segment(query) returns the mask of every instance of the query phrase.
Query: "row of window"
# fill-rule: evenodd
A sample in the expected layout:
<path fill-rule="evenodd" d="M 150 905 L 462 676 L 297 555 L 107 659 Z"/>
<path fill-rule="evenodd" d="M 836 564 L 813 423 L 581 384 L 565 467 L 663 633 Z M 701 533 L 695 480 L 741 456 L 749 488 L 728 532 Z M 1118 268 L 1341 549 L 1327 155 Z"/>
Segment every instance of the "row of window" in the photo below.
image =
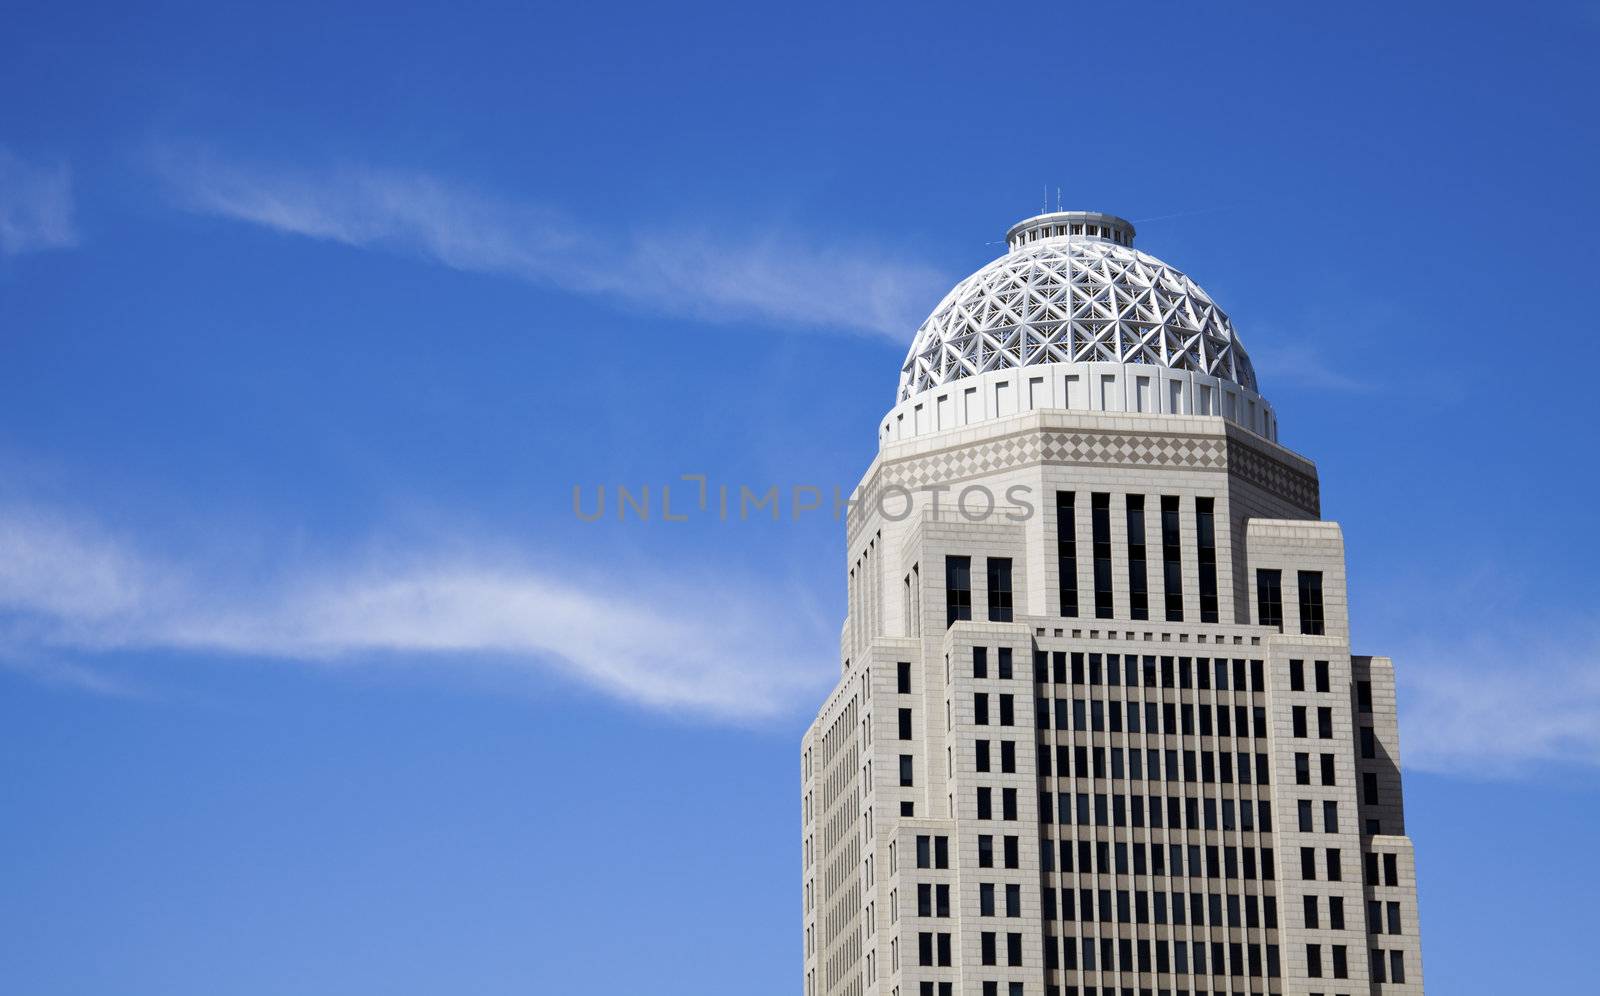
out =
<path fill-rule="evenodd" d="M 1343 897 L 1337 896 L 1326 897 L 1328 911 L 1327 920 L 1328 930 L 1346 930 Z M 1321 929 L 1322 919 L 1319 914 L 1320 905 L 1318 896 L 1308 894 L 1303 897 L 1303 911 L 1304 925 L 1306 929 Z"/>
<path fill-rule="evenodd" d="M 1111 494 L 1094 491 L 1090 496 L 1091 544 L 1095 618 L 1115 618 L 1111 528 Z M 1160 496 L 1160 530 L 1164 618 L 1171 623 L 1184 620 L 1182 580 L 1180 496 Z M 1129 618 L 1136 620 L 1150 619 L 1147 567 L 1145 497 L 1141 494 L 1124 495 L 1124 512 L 1126 520 Z M 1076 492 L 1056 492 L 1059 595 L 1059 611 L 1064 618 L 1079 616 L 1077 546 Z M 1218 608 L 1214 498 L 1197 496 L 1194 506 L 1201 623 L 1218 622 Z"/>
<path fill-rule="evenodd" d="M 1323 870 L 1326 881 L 1342 881 L 1342 851 L 1337 848 L 1325 848 L 1324 853 Z M 1318 881 L 1317 847 L 1300 847 L 1300 872 L 1302 881 Z"/>
<path fill-rule="evenodd" d="M 1249 707 L 1238 705 L 1231 710 L 1225 705 L 1212 706 L 1208 703 L 1146 703 L 1114 701 L 1055 698 L 1052 721 L 1051 699 L 1039 698 L 1036 704 L 1038 727 L 1042 730 L 1054 728 L 1059 731 L 1134 733 L 1174 736 L 1211 736 L 1265 739 L 1268 735 L 1266 710 L 1264 706 Z"/>
<path fill-rule="evenodd" d="M 1333 786 L 1337 784 L 1335 755 L 1330 753 L 1321 753 L 1319 762 L 1320 774 L 1320 783 L 1325 786 Z M 1294 756 L 1295 774 L 1296 785 L 1311 785 L 1310 753 L 1296 752 Z"/>
<path fill-rule="evenodd" d="M 1400 950 L 1383 951 L 1377 948 L 1370 951 L 1371 961 L 1371 978 L 1373 982 L 1401 984 L 1406 982 L 1404 952 Z"/>
<path fill-rule="evenodd" d="M 1151 829 L 1185 830 L 1215 830 L 1252 832 L 1252 804 L 1247 800 L 1239 800 L 1237 826 L 1233 799 L 1167 797 L 1151 796 L 1146 807 L 1146 797 L 1079 793 L 1073 807 L 1070 793 L 1060 793 L 1053 808 L 1049 792 L 1040 793 L 1041 823 L 1052 823 L 1052 810 L 1059 815 L 1059 823 L 1064 826 L 1075 823 L 1068 815 L 1075 808 L 1079 816 L 1076 825 L 1145 828 L 1147 820 Z M 1257 803 L 1260 813 L 1259 828 L 1262 833 L 1271 832 L 1269 802 L 1262 800 Z"/>
<path fill-rule="evenodd" d="M 1013 653 L 1011 647 L 999 647 L 997 651 L 997 677 L 1002 680 L 1009 680 L 1013 678 Z M 976 646 L 973 650 L 973 677 L 979 679 L 988 678 L 988 647 Z"/>
<path fill-rule="evenodd" d="M 1277 929 L 1278 925 L 1276 896 L 1267 896 L 1209 893 L 1153 892 L 1101 889 L 1081 889 L 1061 888 L 1058 915 L 1055 889 L 1044 889 L 1044 920 L 1169 925 L 1180 926 Z"/>
<path fill-rule="evenodd" d="M 1331 691 L 1329 662 L 1324 660 L 1315 660 L 1313 664 L 1315 691 L 1319 693 L 1326 693 Z M 1294 692 L 1306 692 L 1304 660 L 1292 659 L 1289 662 L 1290 690 Z"/>
<path fill-rule="evenodd" d="M 1371 900 L 1367 902 L 1368 912 L 1368 932 L 1375 934 L 1384 934 L 1398 935 L 1402 934 L 1400 903 L 1396 901 L 1387 901 Z"/>
<path fill-rule="evenodd" d="M 946 591 L 947 627 L 958 620 L 972 620 L 971 556 L 946 556 Z M 992 558 L 986 558 L 988 613 L 988 621 L 1007 622 L 1013 621 L 1012 558 Z"/>
<path fill-rule="evenodd" d="M 1274 849 L 1267 847 L 1259 849 L 1259 874 L 1257 848 L 1191 844 L 1169 844 L 1165 850 L 1158 843 L 1149 846 L 1150 874 L 1161 876 L 1220 879 L 1275 880 Z M 1141 864 L 1145 852 L 1142 844 L 1135 843 L 1135 864 Z M 1144 874 L 1136 869 L 1135 874 Z"/>
<path fill-rule="evenodd" d="M 1322 813 L 1323 833 L 1339 833 L 1339 827 L 1337 802 L 1332 800 L 1323 800 L 1322 805 Z M 1302 799 L 1298 801 L 1298 829 L 1302 832 L 1314 832 L 1314 801 Z"/>
<path fill-rule="evenodd" d="M 998 694 L 998 721 L 1001 726 L 1015 726 L 1014 699 L 1013 694 Z M 980 692 L 973 695 L 975 725 L 990 725 L 989 694 Z"/>
<path fill-rule="evenodd" d="M 1063 968 L 1087 972 L 1104 971 L 1177 973 L 1203 975 L 1280 978 L 1281 972 L 1278 944 L 1245 944 L 1240 942 L 1173 941 L 1169 944 L 1146 939 L 1063 937 L 1058 960 L 1054 938 L 1046 937 L 1045 964 L 1047 969 Z"/>
<path fill-rule="evenodd" d="M 1056 853 L 1059 848 L 1059 870 L 1064 873 L 1112 875 L 1166 875 L 1169 864 L 1179 875 L 1185 863 L 1183 855 L 1188 854 L 1188 864 L 1194 868 L 1202 867 L 1199 845 L 1168 844 L 1164 853 L 1162 843 L 1140 841 L 1124 842 L 1053 840 L 1041 840 L 1041 870 L 1047 874 L 1058 870 Z"/>
<path fill-rule="evenodd" d="M 1333 721 L 1333 711 L 1331 707 L 1316 707 L 1317 723 L 1317 738 L 1322 739 L 1330 739 L 1334 738 Z M 1299 738 L 1308 737 L 1308 707 L 1297 705 L 1291 707 L 1292 725 L 1292 736 Z"/>
<path fill-rule="evenodd" d="M 1115 746 L 1109 748 L 1061 745 L 1056 748 L 1057 762 L 1052 766 L 1049 748 L 1041 746 L 1038 756 L 1041 777 L 1050 778 L 1053 766 L 1057 777 L 1069 779 L 1068 757 L 1075 758 L 1076 778 L 1161 782 L 1164 768 L 1167 781 L 1195 784 L 1234 784 L 1236 771 L 1238 784 L 1252 784 L 1252 765 L 1257 784 L 1267 785 L 1270 779 L 1266 754 L 1240 754 L 1148 749 L 1142 753 L 1138 749 Z M 1160 826 L 1159 817 L 1153 816 L 1153 825 Z"/>
<path fill-rule="evenodd" d="M 1399 887 L 1398 855 L 1394 853 L 1369 852 L 1364 855 L 1364 883 L 1368 885 L 1381 885 L 1391 887 Z M 1380 878 L 1380 860 L 1382 873 Z"/>
<path fill-rule="evenodd" d="M 1126 655 L 1038 650 L 1034 652 L 1035 680 L 1042 685 L 1053 680 L 1055 684 L 1100 685 L 1134 687 L 1190 688 L 1266 692 L 1265 661 L 1223 658 Z"/>
<path fill-rule="evenodd" d="M 1335 979 L 1348 979 L 1347 945 L 1329 945 L 1331 958 L 1331 977 Z M 1322 944 L 1306 944 L 1307 975 L 1312 978 L 1324 978 L 1324 966 L 1322 956 Z"/>
<path fill-rule="evenodd" d="M 1234 757 L 1238 759 L 1239 782 L 1243 784 L 1251 784 L 1252 755 L 1259 770 L 1264 755 L 1238 754 L 1188 750 L 1147 748 L 1142 753 L 1139 748 L 1116 745 L 1108 747 L 1060 744 L 1055 747 L 1053 761 L 1050 746 L 1042 744 L 1037 747 L 1038 774 L 1042 777 L 1104 778 L 1161 781 L 1165 768 L 1166 780 L 1211 783 L 1219 781 L 1228 785 L 1234 781 Z M 1268 773 L 1258 770 L 1261 783 L 1268 783 Z"/>
<path fill-rule="evenodd" d="M 1322 579 L 1322 573 L 1315 571 L 1298 571 L 1296 579 L 1301 633 L 1307 635 L 1324 635 L 1325 631 Z M 1277 569 L 1257 569 L 1258 623 L 1263 626 L 1273 626 L 1282 631 L 1283 619 L 1282 571 Z"/>
<path fill-rule="evenodd" d="M 994 966 L 998 964 L 997 955 L 998 932 L 985 931 L 980 933 L 980 961 L 983 966 Z M 1005 965 L 1018 968 L 1023 964 L 1022 949 L 1022 934 L 1018 932 L 1010 932 L 1005 935 L 1006 952 L 1005 957 Z"/>
<path fill-rule="evenodd" d="M 976 787 L 977 820 L 993 820 L 992 788 L 985 786 Z M 1002 788 L 1001 820 L 1014 821 L 1018 819 L 1018 797 L 1016 788 Z"/>

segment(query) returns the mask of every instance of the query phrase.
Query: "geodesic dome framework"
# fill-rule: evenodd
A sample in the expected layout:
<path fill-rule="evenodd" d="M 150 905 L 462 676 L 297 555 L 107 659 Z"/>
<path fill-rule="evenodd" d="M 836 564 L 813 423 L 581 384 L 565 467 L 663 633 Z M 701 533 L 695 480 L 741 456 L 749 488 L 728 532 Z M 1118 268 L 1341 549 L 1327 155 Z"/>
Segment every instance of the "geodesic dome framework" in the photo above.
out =
<path fill-rule="evenodd" d="M 1210 374 L 1256 392 L 1256 374 L 1226 315 L 1189 276 L 1130 246 L 1132 226 L 1106 215 L 1069 212 L 1021 222 L 1010 234 L 1011 250 L 956 285 L 919 328 L 902 368 L 897 401 L 961 378 L 1000 369 L 1060 362 L 1144 363 Z M 1071 218 L 1108 219 L 1117 228 L 1066 223 Z M 1073 229 L 1105 230 L 1106 237 L 1069 234 Z"/>

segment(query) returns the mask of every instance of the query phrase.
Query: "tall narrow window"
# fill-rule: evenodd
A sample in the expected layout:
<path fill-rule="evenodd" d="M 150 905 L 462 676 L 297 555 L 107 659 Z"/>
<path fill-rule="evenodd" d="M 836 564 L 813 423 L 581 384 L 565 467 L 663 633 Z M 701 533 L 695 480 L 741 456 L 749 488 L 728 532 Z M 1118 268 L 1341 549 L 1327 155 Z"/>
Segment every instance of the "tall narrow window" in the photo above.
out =
<path fill-rule="evenodd" d="M 1109 493 L 1092 493 L 1091 502 L 1095 597 L 1095 618 L 1112 618 L 1114 614 L 1111 553 Z"/>
<path fill-rule="evenodd" d="M 1322 572 L 1308 571 L 1299 571 L 1297 579 L 1301 633 L 1309 635 L 1323 635 L 1325 631 L 1324 626 L 1322 581 Z"/>
<path fill-rule="evenodd" d="M 1013 618 L 1012 583 L 1012 558 L 987 558 L 988 614 L 989 621 L 1010 622 Z"/>
<path fill-rule="evenodd" d="M 957 620 L 971 620 L 971 558 L 964 556 L 946 556 L 946 567 L 947 628 Z"/>
<path fill-rule="evenodd" d="M 1214 499 L 1210 497 L 1198 497 L 1196 501 L 1196 515 L 1201 623 L 1218 623 L 1218 604 L 1216 562 Z"/>
<path fill-rule="evenodd" d="M 1258 569 L 1256 573 L 1258 604 L 1258 624 L 1264 626 L 1272 626 L 1282 630 L 1283 621 L 1282 610 L 1282 571 L 1273 569 Z"/>
<path fill-rule="evenodd" d="M 1056 492 L 1059 594 L 1060 614 L 1064 617 L 1076 617 L 1078 613 L 1078 597 L 1076 539 L 1075 496 L 1073 492 Z"/>
<path fill-rule="evenodd" d="M 1131 494 L 1126 496 L 1126 508 L 1128 543 L 1129 616 L 1136 621 L 1149 619 L 1148 609 L 1144 496 Z"/>
<path fill-rule="evenodd" d="M 1161 496 L 1162 525 L 1162 543 L 1165 587 L 1166 621 L 1183 621 L 1181 549 L 1180 542 L 1179 500 L 1178 496 Z"/>

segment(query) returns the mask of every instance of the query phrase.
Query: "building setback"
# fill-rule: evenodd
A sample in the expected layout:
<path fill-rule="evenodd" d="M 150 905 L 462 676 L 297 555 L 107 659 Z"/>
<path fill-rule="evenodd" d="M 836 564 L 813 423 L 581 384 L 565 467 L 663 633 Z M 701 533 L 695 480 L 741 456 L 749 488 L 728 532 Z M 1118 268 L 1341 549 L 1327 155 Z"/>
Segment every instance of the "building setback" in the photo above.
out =
<path fill-rule="evenodd" d="M 1423 992 L 1413 850 L 1404 825 L 1392 662 L 1350 653 L 1344 551 L 1339 525 L 1321 520 L 1316 466 L 1277 443 L 1278 421 L 1226 316 L 1188 276 L 1133 248 L 1134 226 L 1108 214 L 1057 211 L 1013 226 L 1007 253 L 956 286 L 918 331 L 902 370 L 896 405 L 879 424 L 880 451 L 855 492 L 847 526 L 848 615 L 841 637 L 841 677 L 802 741 L 804 996 L 1151 996 L 1155 994 L 1405 994 Z"/>

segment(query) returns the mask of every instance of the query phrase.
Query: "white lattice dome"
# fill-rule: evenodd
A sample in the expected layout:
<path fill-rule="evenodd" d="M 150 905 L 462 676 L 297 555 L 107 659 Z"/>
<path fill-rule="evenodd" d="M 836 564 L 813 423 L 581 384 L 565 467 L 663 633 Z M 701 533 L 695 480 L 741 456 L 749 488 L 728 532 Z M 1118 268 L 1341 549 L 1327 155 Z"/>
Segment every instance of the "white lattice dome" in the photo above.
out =
<path fill-rule="evenodd" d="M 1254 392 L 1258 389 L 1253 368 L 1225 313 L 1189 277 L 1160 260 L 1132 248 L 1134 227 L 1122 218 L 1091 212 L 1055 212 L 1023 220 L 1007 232 L 1009 251 L 956 285 L 919 328 L 902 368 L 897 397 L 898 402 L 956 380 L 1007 368 L 1058 363 L 1148 364 L 1214 376 Z"/>

